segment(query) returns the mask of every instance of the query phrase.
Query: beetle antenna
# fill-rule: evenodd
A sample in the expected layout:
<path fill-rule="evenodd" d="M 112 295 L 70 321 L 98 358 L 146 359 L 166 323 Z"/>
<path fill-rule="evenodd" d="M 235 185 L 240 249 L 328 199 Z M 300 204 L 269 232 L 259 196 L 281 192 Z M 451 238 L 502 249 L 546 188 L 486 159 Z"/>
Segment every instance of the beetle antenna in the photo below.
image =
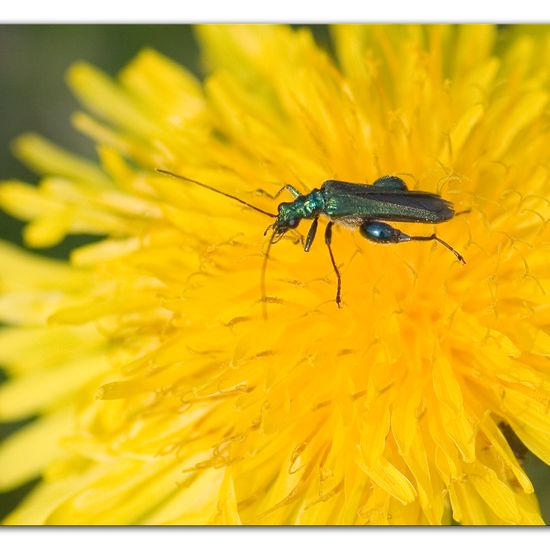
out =
<path fill-rule="evenodd" d="M 269 217 L 274 218 L 278 216 L 273 214 L 251 204 L 233 195 L 224 192 L 216 188 L 206 184 L 190 178 L 162 169 L 156 169 L 156 172 L 178 179 L 185 181 L 190 182 L 207 189 L 229 198 L 246 206 Z"/>
<path fill-rule="evenodd" d="M 261 289 L 262 315 L 264 320 L 267 319 L 267 307 L 266 284 L 266 277 L 267 264 L 269 257 L 270 250 L 275 241 L 275 230 L 273 230 L 269 239 L 267 247 L 262 264 L 260 285 Z"/>

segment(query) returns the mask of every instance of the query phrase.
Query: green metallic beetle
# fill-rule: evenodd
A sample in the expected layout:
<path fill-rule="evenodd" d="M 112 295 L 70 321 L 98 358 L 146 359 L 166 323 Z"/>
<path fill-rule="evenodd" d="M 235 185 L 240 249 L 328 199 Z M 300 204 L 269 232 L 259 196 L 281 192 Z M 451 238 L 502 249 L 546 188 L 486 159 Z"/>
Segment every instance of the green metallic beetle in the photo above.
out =
<path fill-rule="evenodd" d="M 309 251 L 316 235 L 318 220 L 321 215 L 326 216 L 329 220 L 325 230 L 325 241 L 337 279 L 336 304 L 341 307 L 341 277 L 331 248 L 332 226 L 336 223 L 352 228 L 358 228 L 362 236 L 376 243 L 397 243 L 435 240 L 451 251 L 460 262 L 465 263 L 463 256 L 434 233 L 429 236 L 413 236 L 406 234 L 390 225 L 386 221 L 425 223 L 439 223 L 447 221 L 456 215 L 452 203 L 443 199 L 437 194 L 419 191 L 410 191 L 403 180 L 395 176 L 387 176 L 377 179 L 372 185 L 330 180 L 325 181 L 319 189 L 315 189 L 304 195 L 291 185 L 285 185 L 273 199 L 286 189 L 293 195 L 294 201 L 279 203 L 277 215 L 263 210 L 239 198 L 197 181 L 165 170 L 158 170 L 158 172 L 199 185 L 230 198 L 270 217 L 274 218 L 274 222 L 267 228 L 263 235 L 272 230 L 262 269 L 262 298 L 265 303 L 265 269 L 271 245 L 277 242 L 290 230 L 297 228 L 301 220 L 308 218 L 313 220 L 304 243 L 304 251 Z"/>

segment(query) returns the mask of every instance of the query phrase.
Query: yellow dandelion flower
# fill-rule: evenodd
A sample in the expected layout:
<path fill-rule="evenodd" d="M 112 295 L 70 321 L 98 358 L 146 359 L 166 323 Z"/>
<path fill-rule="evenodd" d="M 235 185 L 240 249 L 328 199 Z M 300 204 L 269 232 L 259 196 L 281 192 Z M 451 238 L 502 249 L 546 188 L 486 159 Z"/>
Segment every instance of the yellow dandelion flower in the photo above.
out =
<path fill-rule="evenodd" d="M 69 264 L 32 257 L 7 245 L 1 246 L 0 359 L 11 377 L 0 389 L 0 420 L 7 421 L 35 414 L 39 417 L 0 446 L 0 490 L 10 489 L 40 474 L 43 481 L 4 521 L 11 524 L 416 524 L 542 524 L 533 487 L 507 440 L 512 432 L 538 457 L 550 464 L 550 281 L 549 254 L 550 174 L 549 124 L 550 35 L 483 26 L 335 26 L 332 31 L 335 59 L 316 44 L 308 30 L 274 26 L 202 26 L 197 30 L 209 69 L 204 84 L 155 51 L 145 50 L 113 80 L 84 62 L 72 66 L 67 79 L 87 111 L 74 115 L 75 126 L 97 142 L 100 166 L 77 157 L 32 134 L 19 138 L 17 155 L 43 175 L 38 188 L 19 181 L 5 181 L 0 190 L 1 206 L 26 222 L 25 241 L 33 247 L 50 247 L 72 232 L 99 235 L 103 240 L 74 250 Z M 467 258 L 464 266 L 438 243 L 415 242 L 379 247 L 341 225 L 334 228 L 332 247 L 342 278 L 342 308 L 335 305 L 336 277 L 321 237 L 305 255 L 296 232 L 271 247 L 265 278 L 267 315 L 264 319 L 260 280 L 266 245 L 267 216 L 211 191 L 155 172 L 159 167 L 201 181 L 270 213 L 286 197 L 270 198 L 286 183 L 305 193 L 329 179 L 369 183 L 386 174 L 399 175 L 411 189 L 438 193 L 468 213 L 437 227 L 437 234 Z M 396 224 L 411 235 L 431 235 L 431 225 Z"/>

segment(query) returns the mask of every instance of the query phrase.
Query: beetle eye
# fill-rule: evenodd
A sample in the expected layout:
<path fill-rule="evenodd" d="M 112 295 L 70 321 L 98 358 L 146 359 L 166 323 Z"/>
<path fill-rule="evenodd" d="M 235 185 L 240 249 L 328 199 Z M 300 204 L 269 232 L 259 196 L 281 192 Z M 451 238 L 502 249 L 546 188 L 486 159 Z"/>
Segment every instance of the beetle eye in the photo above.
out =
<path fill-rule="evenodd" d="M 288 220 L 288 227 L 292 229 L 297 227 L 299 222 L 299 219 L 297 218 L 292 218 Z"/>

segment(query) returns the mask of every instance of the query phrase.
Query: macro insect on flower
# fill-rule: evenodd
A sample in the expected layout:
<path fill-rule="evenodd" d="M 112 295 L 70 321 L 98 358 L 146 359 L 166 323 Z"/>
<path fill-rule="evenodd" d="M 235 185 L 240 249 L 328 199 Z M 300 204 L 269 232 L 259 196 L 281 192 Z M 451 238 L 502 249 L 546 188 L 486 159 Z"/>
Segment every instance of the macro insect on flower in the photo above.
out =
<path fill-rule="evenodd" d="M 85 109 L 72 122 L 97 145 L 98 161 L 80 158 L 31 133 L 21 136 L 14 145 L 17 155 L 41 174 L 38 186 L 10 179 L 0 185 L 0 205 L 25 222 L 24 239 L 31 248 L 50 247 L 74 232 L 99 236 L 97 242 L 75 248 L 66 262 L 51 260 L 1 244 L 0 360 L 9 378 L 0 388 L 0 420 L 34 419 L 0 445 L 0 489 L 10 490 L 40 475 L 41 482 L 3 521 L 9 524 L 302 524 L 306 525 L 427 524 L 543 524 L 535 492 L 518 450 L 522 446 L 550 464 L 550 275 L 549 262 L 550 128 L 549 124 L 550 38 L 545 29 L 464 25 L 336 25 L 330 29 L 333 55 L 316 44 L 310 30 L 279 25 L 205 25 L 196 29 L 206 66 L 203 81 L 152 49 L 145 49 L 113 79 L 82 61 L 69 68 L 68 82 Z M 409 234 L 412 241 L 399 246 L 378 247 L 366 239 L 397 241 Z M 333 250 L 311 245 L 318 225 Z M 342 308 L 334 304 L 334 283 L 342 277 Z M 344 212 L 358 232 L 331 223 Z M 257 209 L 272 216 L 267 240 Z M 313 219 L 300 247 L 299 219 Z M 207 185 L 209 189 L 158 172 L 158 168 Z M 416 223 L 445 221 L 454 211 L 467 213 L 433 227 Z M 394 227 L 395 218 L 411 207 L 417 210 Z M 284 184 L 292 200 L 274 198 Z M 317 193 L 334 200 L 332 212 Z M 347 182 L 383 182 L 367 188 Z M 370 202 L 383 189 L 383 201 Z"/>
<path fill-rule="evenodd" d="M 377 179 L 372 185 L 356 184 L 332 180 L 325 181 L 320 188 L 303 195 L 292 185 L 285 185 L 281 190 L 288 190 L 294 198 L 294 202 L 281 202 L 278 206 L 278 215 L 267 212 L 232 195 L 222 192 L 206 184 L 160 169 L 158 172 L 193 183 L 223 195 L 276 220 L 265 230 L 264 235 L 272 230 L 262 271 L 262 301 L 265 302 L 265 268 L 271 245 L 279 241 L 289 230 L 296 229 L 302 219 L 313 219 L 304 242 L 302 238 L 304 250 L 309 251 L 316 235 L 319 217 L 323 214 L 329 218 L 325 231 L 325 241 L 337 279 L 336 305 L 341 306 L 341 277 L 331 248 L 333 223 L 337 223 L 352 227 L 359 227 L 361 235 L 375 243 L 401 243 L 416 240 L 434 240 L 440 243 L 453 253 L 460 262 L 465 263 L 464 258 L 447 243 L 433 233 L 429 236 L 410 236 L 380 220 L 431 223 L 440 223 L 448 220 L 455 215 L 452 204 L 435 194 L 418 191 L 409 192 L 404 181 L 396 176 L 387 176 Z"/>

